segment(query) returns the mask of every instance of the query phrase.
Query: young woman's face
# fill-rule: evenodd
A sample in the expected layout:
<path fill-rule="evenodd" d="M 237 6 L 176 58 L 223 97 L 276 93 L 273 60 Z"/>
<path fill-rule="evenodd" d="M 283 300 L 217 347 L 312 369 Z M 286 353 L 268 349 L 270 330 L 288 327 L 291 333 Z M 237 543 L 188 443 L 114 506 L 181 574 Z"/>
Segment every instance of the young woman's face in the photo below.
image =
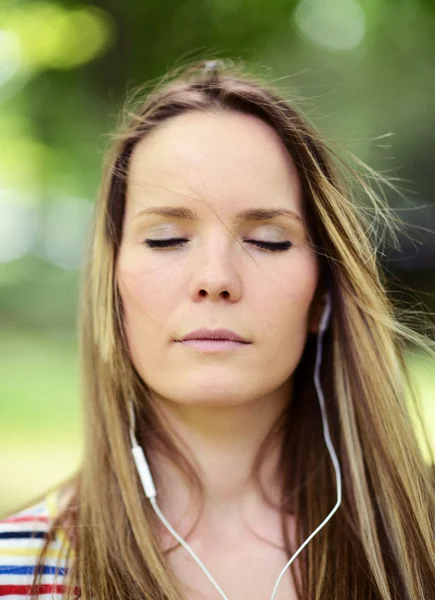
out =
<path fill-rule="evenodd" d="M 171 119 L 159 126 L 136 146 L 131 159 L 123 234 L 117 266 L 117 280 L 124 310 L 126 334 L 133 363 L 155 397 L 183 404 L 220 405 L 241 403 L 289 389 L 292 375 L 302 355 L 308 331 L 312 328 L 311 312 L 319 275 L 317 258 L 310 245 L 304 219 L 300 184 L 295 166 L 276 133 L 266 124 L 255 117 L 234 112 L 222 114 L 191 112 Z M 244 344 L 199 342 L 182 343 L 176 340 L 199 328 L 231 330 L 249 342 Z"/>

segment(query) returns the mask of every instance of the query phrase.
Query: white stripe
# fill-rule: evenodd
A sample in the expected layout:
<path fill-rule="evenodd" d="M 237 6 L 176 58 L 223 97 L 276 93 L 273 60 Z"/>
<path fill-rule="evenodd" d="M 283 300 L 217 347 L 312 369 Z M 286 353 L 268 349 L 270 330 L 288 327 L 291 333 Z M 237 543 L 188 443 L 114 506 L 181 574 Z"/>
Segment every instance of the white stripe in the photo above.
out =
<path fill-rule="evenodd" d="M 0 549 L 19 548 L 42 548 L 42 547 L 46 540 L 43 538 L 14 538 L 10 539 L 0 539 Z M 49 547 L 55 550 L 61 548 L 61 543 L 58 539 L 53 541 L 51 541 Z"/>
<path fill-rule="evenodd" d="M 63 600 L 65 596 L 63 595 L 65 594 L 59 594 L 43 593 L 45 594 L 40 594 L 39 593 L 38 598 L 50 600 Z M 7 598 L 6 596 L 4 597 L 8 600 L 25 600 L 28 596 L 12 594 L 8 594 Z"/>
<path fill-rule="evenodd" d="M 29 531 L 48 531 L 49 527 L 49 524 L 45 522 L 32 521 L 30 522 L 17 522 L 19 523 L 0 521 L 0 532 L 6 532 Z"/>
<path fill-rule="evenodd" d="M 38 557 L 32 556 L 0 556 L 0 568 L 6 565 L 11 566 L 28 566 L 35 565 Z M 68 562 L 65 558 L 59 560 L 59 562 L 57 558 L 44 558 L 44 565 L 50 566 L 54 566 L 58 565 L 62 567 L 66 567 Z"/>
<path fill-rule="evenodd" d="M 27 508 L 20 511 L 10 516 L 18 517 L 35 515 L 40 516 L 45 513 L 46 516 L 48 516 L 47 506 L 45 501 L 41 501 L 40 503 Z"/>

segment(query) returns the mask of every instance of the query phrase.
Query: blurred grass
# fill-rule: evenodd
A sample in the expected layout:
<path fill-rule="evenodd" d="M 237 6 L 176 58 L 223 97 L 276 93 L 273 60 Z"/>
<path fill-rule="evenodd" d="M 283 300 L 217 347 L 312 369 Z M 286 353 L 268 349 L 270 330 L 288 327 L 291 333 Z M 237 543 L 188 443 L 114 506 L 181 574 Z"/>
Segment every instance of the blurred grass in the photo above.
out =
<path fill-rule="evenodd" d="M 11 512 L 72 473 L 80 463 L 82 448 L 82 437 L 79 392 L 79 377 L 76 339 L 70 334 L 56 334 L 48 332 L 7 330 L 3 328 L 0 344 L 0 491 L 0 516 Z M 435 449 L 435 371 L 433 361 L 424 356 L 410 353 L 408 359 L 421 394 L 425 417 L 430 432 L 432 444 Z"/>
<path fill-rule="evenodd" d="M 420 395 L 424 422 L 429 435 L 429 444 L 435 453 L 435 367 L 434 360 L 425 355 L 414 353 L 409 353 L 407 359 L 413 377 L 417 385 L 417 388 Z M 430 462 L 428 450 L 424 444 L 419 429 L 418 423 L 413 421 L 426 461 Z M 410 410 L 411 417 L 414 421 L 414 416 Z"/>
<path fill-rule="evenodd" d="M 82 444 L 77 347 L 76 341 L 71 335 L 11 330 L 3 328 L 0 341 L 0 515 L 6 514 L 44 491 L 73 472 L 80 462 Z"/>

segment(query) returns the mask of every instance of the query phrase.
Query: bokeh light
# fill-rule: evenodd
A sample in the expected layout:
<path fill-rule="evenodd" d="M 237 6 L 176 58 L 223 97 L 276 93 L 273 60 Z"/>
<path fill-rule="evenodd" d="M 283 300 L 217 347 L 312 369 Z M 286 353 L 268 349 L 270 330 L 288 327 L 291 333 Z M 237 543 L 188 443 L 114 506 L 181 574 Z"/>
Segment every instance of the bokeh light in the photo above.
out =
<path fill-rule="evenodd" d="M 312 42 L 326 49 L 338 51 L 350 50 L 358 47 L 365 37 L 366 21 L 364 12 L 360 5 L 354 0 L 301 0 L 294 13 L 294 18 L 301 32 Z"/>

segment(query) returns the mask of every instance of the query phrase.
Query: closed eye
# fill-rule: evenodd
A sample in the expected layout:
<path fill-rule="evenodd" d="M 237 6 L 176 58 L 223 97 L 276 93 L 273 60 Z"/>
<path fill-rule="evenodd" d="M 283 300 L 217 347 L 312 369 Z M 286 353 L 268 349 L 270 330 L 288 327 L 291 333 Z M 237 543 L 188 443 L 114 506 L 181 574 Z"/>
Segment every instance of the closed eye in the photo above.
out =
<path fill-rule="evenodd" d="M 190 240 L 186 238 L 171 238 L 169 239 L 146 239 L 144 243 L 151 248 L 160 249 L 172 247 L 179 247 Z M 258 247 L 266 250 L 275 252 L 288 250 L 292 245 L 291 241 L 275 242 L 269 242 L 261 240 L 246 239 L 245 241 Z"/>

